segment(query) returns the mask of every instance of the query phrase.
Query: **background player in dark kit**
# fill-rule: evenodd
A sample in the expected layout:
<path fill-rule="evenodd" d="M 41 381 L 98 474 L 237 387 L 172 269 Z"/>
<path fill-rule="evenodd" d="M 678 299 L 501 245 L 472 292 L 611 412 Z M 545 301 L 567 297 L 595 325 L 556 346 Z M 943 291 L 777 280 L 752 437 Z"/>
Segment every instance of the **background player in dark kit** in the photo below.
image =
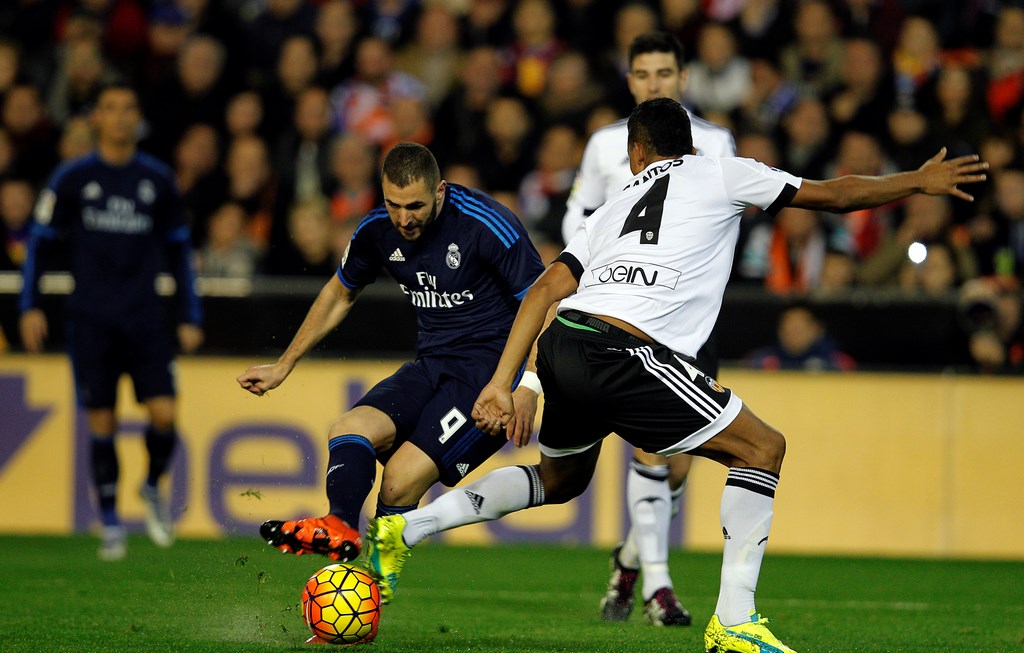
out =
<path fill-rule="evenodd" d="M 191 353 L 202 343 L 200 304 L 194 290 L 188 220 L 171 168 L 136 149 L 137 133 L 142 121 L 137 94 L 128 86 L 111 85 L 100 92 L 90 118 L 98 139 L 95 152 L 59 167 L 38 199 L 24 272 L 24 285 L 20 301 L 22 342 L 29 352 L 41 351 L 48 329 L 47 318 L 39 306 L 38 280 L 46 268 L 53 241 L 66 237 L 69 242 L 75 288 L 68 301 L 68 350 L 73 366 L 78 402 L 85 408 L 91 437 L 91 466 L 103 526 L 100 558 L 117 560 L 126 554 L 125 533 L 115 507 L 119 468 L 114 441 L 117 425 L 115 412 L 117 382 L 123 373 L 131 375 L 137 399 L 146 406 L 150 422 L 145 434 L 150 466 L 140 491 L 146 507 L 147 531 L 156 544 L 168 547 L 173 541 L 172 518 L 167 500 L 158 490 L 158 482 L 168 468 L 177 438 L 175 427 L 176 405 L 173 372 L 174 345 L 163 304 L 154 287 L 163 262 L 173 274 L 177 285 L 177 335 L 182 352 Z"/>

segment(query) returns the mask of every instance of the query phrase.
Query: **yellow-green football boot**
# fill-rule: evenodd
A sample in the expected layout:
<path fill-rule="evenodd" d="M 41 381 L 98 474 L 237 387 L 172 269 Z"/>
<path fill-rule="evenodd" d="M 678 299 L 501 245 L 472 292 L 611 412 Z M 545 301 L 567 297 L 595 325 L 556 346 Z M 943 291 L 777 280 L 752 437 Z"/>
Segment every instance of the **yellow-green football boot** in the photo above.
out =
<path fill-rule="evenodd" d="M 402 569 L 411 552 L 411 548 L 404 543 L 403 536 L 406 520 L 402 515 L 388 515 L 370 520 L 367 525 L 367 533 L 366 566 L 377 583 L 380 591 L 381 603 L 386 604 L 390 602 L 395 592 Z"/>
<path fill-rule="evenodd" d="M 751 612 L 750 621 L 733 626 L 724 627 L 717 615 L 712 616 L 704 635 L 706 653 L 797 653 L 780 641 L 767 627 L 768 619 L 755 612 Z"/>

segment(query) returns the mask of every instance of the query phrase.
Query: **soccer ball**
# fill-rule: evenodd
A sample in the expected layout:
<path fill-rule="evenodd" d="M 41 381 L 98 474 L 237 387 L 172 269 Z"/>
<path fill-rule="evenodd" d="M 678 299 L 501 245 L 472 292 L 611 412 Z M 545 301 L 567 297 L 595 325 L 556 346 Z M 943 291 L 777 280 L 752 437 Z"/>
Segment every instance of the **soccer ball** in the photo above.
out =
<path fill-rule="evenodd" d="M 303 619 L 314 635 L 322 641 L 333 644 L 357 644 L 371 642 L 377 634 L 380 611 L 380 595 L 378 586 L 364 570 L 347 564 L 331 564 L 316 572 L 306 583 L 302 593 Z"/>

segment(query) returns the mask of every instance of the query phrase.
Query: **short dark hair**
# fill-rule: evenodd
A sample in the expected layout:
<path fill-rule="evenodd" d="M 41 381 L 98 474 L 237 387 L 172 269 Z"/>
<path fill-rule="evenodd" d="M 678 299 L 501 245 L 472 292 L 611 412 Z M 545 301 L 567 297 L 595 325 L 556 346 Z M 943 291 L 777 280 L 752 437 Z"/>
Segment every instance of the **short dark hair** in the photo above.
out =
<path fill-rule="evenodd" d="M 673 54 L 678 67 L 682 70 L 685 64 L 683 48 L 677 38 L 671 33 L 662 31 L 653 31 L 641 34 L 634 39 L 629 48 L 628 59 L 630 67 L 637 56 L 653 52 L 663 52 Z"/>
<path fill-rule="evenodd" d="M 98 101 L 101 96 L 110 91 L 126 91 L 133 94 L 137 101 L 141 101 L 141 97 L 139 92 L 132 84 L 120 79 L 117 79 L 105 82 L 100 85 L 95 95 L 95 101 Z"/>
<path fill-rule="evenodd" d="M 645 149 L 655 152 L 659 155 L 676 157 L 692 153 L 693 146 L 690 120 L 687 112 L 678 102 L 669 98 L 655 98 L 643 102 L 634 108 L 627 121 L 628 136 L 627 142 L 630 147 L 635 143 L 639 143 Z"/>
<path fill-rule="evenodd" d="M 425 147 L 419 144 L 410 142 L 396 144 L 385 156 L 382 166 L 382 176 L 400 188 L 404 188 L 419 180 L 423 180 L 429 189 L 433 189 L 440 181 L 440 171 L 436 160 L 432 153 Z"/>

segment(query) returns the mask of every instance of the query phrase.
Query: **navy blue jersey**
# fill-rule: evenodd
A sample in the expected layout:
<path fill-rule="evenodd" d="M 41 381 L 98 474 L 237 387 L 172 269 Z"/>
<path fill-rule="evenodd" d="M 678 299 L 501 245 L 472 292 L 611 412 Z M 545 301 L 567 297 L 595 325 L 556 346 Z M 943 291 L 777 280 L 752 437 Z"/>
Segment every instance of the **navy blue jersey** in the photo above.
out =
<path fill-rule="evenodd" d="M 178 285 L 179 309 L 178 321 L 198 324 L 201 318 L 190 258 L 190 238 L 186 211 L 170 168 L 149 155 L 138 153 L 124 166 L 110 165 L 94 153 L 60 166 L 38 199 L 24 270 L 25 281 L 21 299 L 21 311 L 38 306 L 37 284 L 39 276 L 45 271 L 45 244 L 63 237 L 70 241 L 71 267 L 75 288 L 69 300 L 69 312 L 74 315 L 113 320 L 162 315 L 162 304 L 155 288 L 155 281 L 165 260 Z"/>
<path fill-rule="evenodd" d="M 406 241 L 391 222 L 386 209 L 382 206 L 369 213 L 357 227 L 337 272 L 338 279 L 351 290 L 373 283 L 382 267 L 395 279 L 416 310 L 419 330 L 417 348 L 420 355 L 480 342 L 505 342 L 523 295 L 543 270 L 543 265 L 522 224 L 511 211 L 484 193 L 455 184 L 447 184 L 443 205 L 435 218 L 415 241 Z"/>

